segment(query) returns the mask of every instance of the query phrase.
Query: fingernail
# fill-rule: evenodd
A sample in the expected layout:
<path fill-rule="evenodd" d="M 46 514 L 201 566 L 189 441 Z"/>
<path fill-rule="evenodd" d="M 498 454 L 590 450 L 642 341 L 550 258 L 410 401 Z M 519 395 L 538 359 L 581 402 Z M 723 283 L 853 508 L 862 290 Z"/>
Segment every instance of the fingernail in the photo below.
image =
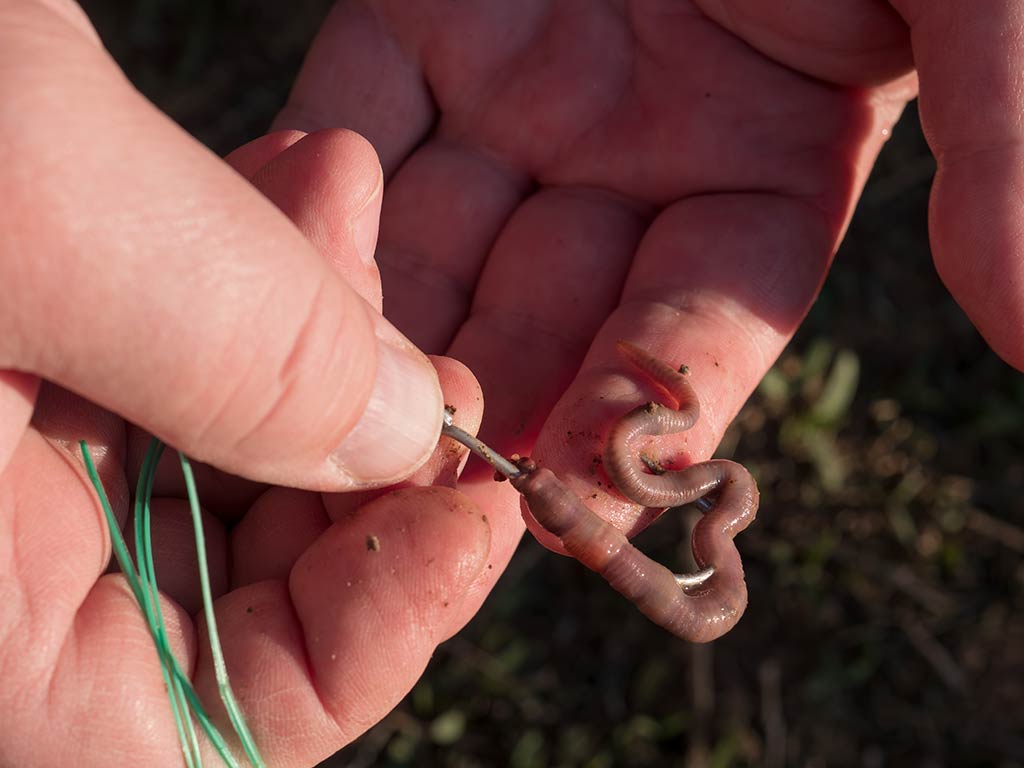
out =
<path fill-rule="evenodd" d="M 425 356 L 409 344 L 408 349 L 378 339 L 376 377 L 370 400 L 360 420 L 332 455 L 332 460 L 352 487 L 383 486 L 407 477 L 422 465 L 433 452 L 439 439 L 442 420 L 443 400 L 436 372 Z"/>
<path fill-rule="evenodd" d="M 378 236 L 381 211 L 383 187 L 383 176 L 378 165 L 378 183 L 360 210 L 355 216 L 352 225 L 353 241 L 358 254 L 363 263 L 368 266 L 375 266 L 375 250 Z"/>

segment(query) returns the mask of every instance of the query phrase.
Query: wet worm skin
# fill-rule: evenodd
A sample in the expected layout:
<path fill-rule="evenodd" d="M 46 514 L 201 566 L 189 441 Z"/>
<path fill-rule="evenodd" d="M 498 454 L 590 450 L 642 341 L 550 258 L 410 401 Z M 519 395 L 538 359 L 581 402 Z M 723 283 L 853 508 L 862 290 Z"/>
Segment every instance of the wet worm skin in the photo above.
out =
<path fill-rule="evenodd" d="M 758 492 L 752 476 L 740 465 L 726 460 L 712 460 L 661 474 L 652 474 L 632 444 L 637 437 L 675 433 L 691 428 L 699 416 L 698 400 L 686 377 L 633 345 L 620 343 L 619 352 L 660 386 L 675 403 L 673 408 L 651 402 L 628 413 L 613 427 L 605 451 L 604 468 L 623 496 L 649 507 L 677 506 L 703 499 L 703 515 L 693 529 L 691 545 L 698 567 L 714 569 L 711 575 L 697 586 L 681 587 L 673 573 L 636 549 L 623 533 L 593 512 L 549 470 L 537 467 L 530 459 L 519 460 L 522 473 L 511 482 L 523 496 L 538 523 L 561 540 L 568 553 L 606 579 L 612 587 L 634 603 L 648 618 L 680 638 L 693 642 L 707 642 L 723 635 L 735 625 L 746 607 L 747 595 L 741 559 L 732 539 L 753 521 L 758 506 Z"/>

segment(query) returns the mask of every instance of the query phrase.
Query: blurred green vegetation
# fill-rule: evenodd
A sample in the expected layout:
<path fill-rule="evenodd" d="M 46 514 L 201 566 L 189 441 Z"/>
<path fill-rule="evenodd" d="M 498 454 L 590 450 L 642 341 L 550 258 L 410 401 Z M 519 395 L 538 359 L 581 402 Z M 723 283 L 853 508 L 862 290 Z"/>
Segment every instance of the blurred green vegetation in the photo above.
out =
<path fill-rule="evenodd" d="M 629 605 L 574 562 L 549 555 L 528 536 L 494 594 L 470 626 L 438 651 L 422 681 L 390 716 L 328 764 L 356 766 L 709 766 L 1021 766 L 1024 758 L 1024 379 L 993 356 L 940 284 L 930 264 L 925 209 L 933 166 L 911 108 L 881 156 L 828 282 L 804 326 L 740 416 L 720 451 L 752 468 L 763 493 L 758 523 L 741 536 L 751 604 L 739 628 L 709 647 L 681 644 L 642 620 Z M 143 92 L 214 150 L 223 153 L 264 131 L 284 98 L 310 38 L 330 4 L 325 0 L 273 3 L 90 0 L 84 4 L 114 54 Z M 641 546 L 663 562 L 682 562 L 688 515 L 672 514 L 641 536 Z"/>

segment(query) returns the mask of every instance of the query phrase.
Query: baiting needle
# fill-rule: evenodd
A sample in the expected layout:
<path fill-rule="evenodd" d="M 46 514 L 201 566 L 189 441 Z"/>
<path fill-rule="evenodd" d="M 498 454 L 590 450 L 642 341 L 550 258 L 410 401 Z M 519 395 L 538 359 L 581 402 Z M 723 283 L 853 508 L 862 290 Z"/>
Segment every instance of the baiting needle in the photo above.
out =
<path fill-rule="evenodd" d="M 443 418 L 442 434 L 455 440 L 466 447 L 473 453 L 485 461 L 498 472 L 506 478 L 510 479 L 520 476 L 522 472 L 517 466 L 474 436 L 454 425 L 452 412 L 445 407 Z"/>

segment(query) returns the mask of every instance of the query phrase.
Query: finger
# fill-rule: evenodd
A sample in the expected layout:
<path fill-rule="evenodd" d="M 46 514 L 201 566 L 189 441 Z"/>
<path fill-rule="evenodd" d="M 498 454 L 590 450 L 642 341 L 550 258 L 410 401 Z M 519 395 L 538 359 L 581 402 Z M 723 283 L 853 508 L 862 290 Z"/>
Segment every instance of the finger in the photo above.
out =
<path fill-rule="evenodd" d="M 362 709 L 357 728 L 379 719 L 417 680 L 466 590 L 485 566 L 490 544 L 490 530 L 479 509 L 457 492 L 440 488 L 400 490 L 368 506 L 357 520 L 336 524 L 296 565 L 289 584 L 296 612 L 305 632 L 310 661 L 321 685 L 320 691 L 337 714 Z M 391 630 L 393 641 L 377 649 L 366 650 L 365 637 L 383 638 Z M 376 663 L 336 664 L 338 658 L 352 660 L 372 654 Z M 376 536 L 377 546 L 367 547 L 367 535 Z"/>
<path fill-rule="evenodd" d="M 86 442 L 116 519 L 122 524 L 127 520 L 130 498 L 123 470 L 126 450 L 126 434 L 124 422 L 115 415 L 76 395 L 48 382 L 43 382 L 39 389 L 31 424 L 32 431 L 44 439 L 51 449 L 52 457 L 37 470 L 65 474 L 68 470 L 80 477 L 91 493 L 92 501 L 98 502 L 85 473 L 81 455 L 80 441 Z M 100 556 L 105 560 L 110 556 L 108 537 L 103 535 L 100 542 L 105 554 Z M 90 516 L 99 509 L 97 502 L 89 504 Z M 38 475 L 34 472 L 23 481 L 31 482 L 31 477 Z M 102 531 L 106 530 L 106 524 L 101 515 Z M 53 463 L 52 458 L 59 459 L 62 465 Z M 82 551 L 88 551 L 88 546 L 83 542 Z"/>
<path fill-rule="evenodd" d="M 0 134 L 11 150 L 0 190 L 5 200 L 19 201 L 0 214 L 7 237 L 0 246 L 0 280 L 11 289 L 0 310 L 0 367 L 30 371 L 58 383 L 122 415 L 197 458 L 246 477 L 324 490 L 385 484 L 410 473 L 428 458 L 436 443 L 442 403 L 435 373 L 427 360 L 364 303 L 324 262 L 288 221 L 247 184 L 145 103 L 93 45 L 58 35 L 20 35 L 4 26 L 0 32 L 4 82 L 16 79 L 23 94 L 16 121 L 0 119 Z M 56 97 L 77 116 L 73 122 L 54 120 L 50 100 Z M 53 67 L 31 67 L 38 60 L 53 60 Z M 89 153 L 67 152 L 88 145 Z M 20 258 L 28 247 L 34 258 Z"/>
<path fill-rule="evenodd" d="M 33 641 L 29 626 L 34 622 L 50 631 L 66 631 L 91 586 L 108 565 L 110 549 L 107 527 L 97 500 L 79 460 L 44 438 L 35 429 L 29 429 L 0 481 L 0 523 L 4 534 L 0 538 L 3 556 L 0 586 L 5 597 L 2 610 L 2 627 L 11 628 L 20 625 L 27 631 L 14 634 L 28 644 Z M 108 457 L 115 453 L 100 445 L 94 455 L 108 477 L 112 474 Z M 111 484 L 112 501 L 117 504 L 117 484 Z M 125 513 L 126 494 L 117 506 Z M 83 430 L 86 438 L 97 436 L 90 430 Z M 12 652 L 5 636 L 4 653 Z"/>
<path fill-rule="evenodd" d="M 632 257 L 646 222 L 639 212 L 612 196 L 588 189 L 544 189 L 518 208 L 502 233 L 481 276 L 471 313 L 451 345 L 450 354 L 465 362 L 476 373 L 489 399 L 482 432 L 483 439 L 504 454 L 529 451 L 547 413 L 572 379 L 599 327 L 616 305 Z"/>
<path fill-rule="evenodd" d="M 693 198 L 670 207 L 657 219 L 643 239 L 621 303 L 602 328 L 575 381 L 553 411 L 536 445 L 537 461 L 553 470 L 595 511 L 628 534 L 634 534 L 652 520 L 641 508 L 610 491 L 601 464 L 608 433 L 615 421 L 640 403 L 664 397 L 615 350 L 618 340 L 630 341 L 675 367 L 685 363 L 700 402 L 700 418 L 691 430 L 661 439 L 669 464 L 681 466 L 710 456 L 732 418 L 792 334 L 816 294 L 840 236 L 813 205 L 793 198 L 738 194 Z M 546 546 L 561 549 L 554 538 L 528 520 L 531 529 Z"/>
<path fill-rule="evenodd" d="M 362 137 L 350 131 L 327 130 L 311 134 L 294 143 L 260 168 L 251 178 L 252 183 L 289 218 L 334 269 L 363 299 L 379 312 L 381 308 L 380 276 L 374 258 L 383 192 L 383 176 L 374 150 Z"/>
<path fill-rule="evenodd" d="M 1024 42 L 1018 34 L 1024 19 L 1020 4 L 1007 0 L 987 4 L 983 14 L 974 13 L 969 5 L 948 1 L 893 0 L 893 4 L 910 24 L 915 62 L 919 72 L 921 95 L 921 120 L 938 165 L 932 192 L 929 220 L 935 264 L 944 282 L 996 353 L 1018 369 L 1024 369 L 1024 274 L 1024 130 L 1019 117 L 1024 105 L 1024 92 L 1020 87 L 1020 72 L 1024 56 Z"/>
<path fill-rule="evenodd" d="M 525 528 L 520 508 L 520 495 L 506 482 L 497 480 L 488 466 L 478 459 L 470 457 L 471 467 L 475 464 L 470 477 L 466 480 L 465 472 L 459 484 L 459 491 L 463 493 L 480 509 L 485 510 L 485 521 L 491 530 L 491 543 L 486 565 L 468 587 L 460 604 L 452 613 L 444 633 L 444 639 L 451 637 L 463 628 L 477 613 L 507 567 L 516 551 Z"/>
<path fill-rule="evenodd" d="M 488 154 L 452 142 L 435 140 L 418 149 L 402 166 L 389 183 L 381 221 L 381 236 L 377 256 L 387 294 L 386 313 L 389 319 L 418 346 L 428 352 L 443 353 L 467 315 L 480 272 L 498 234 L 526 192 L 529 179 L 494 161 Z"/>
<path fill-rule="evenodd" d="M 319 496 L 289 489 L 271 488 L 262 495 L 231 533 L 232 588 L 268 579 L 286 579 L 298 557 L 335 521 L 359 515 L 362 507 L 394 489 Z M 518 500 L 513 505 L 506 497 L 502 507 L 486 497 L 489 523 L 492 531 L 492 557 L 478 579 L 468 590 L 479 599 L 469 600 L 452 613 L 449 635 L 460 628 L 474 615 L 482 600 L 493 586 L 515 548 L 523 529 L 518 512 Z M 436 357 L 432 360 L 438 372 L 446 404 L 454 406 L 457 423 L 472 434 L 478 430 L 483 411 L 483 398 L 474 377 L 463 364 L 449 358 Z M 430 460 L 399 487 L 455 486 L 458 475 L 467 458 L 466 450 L 450 439 L 442 439 Z M 488 477 L 484 486 L 499 485 Z"/>
<path fill-rule="evenodd" d="M 321 497 L 285 488 L 270 488 L 253 506 L 239 524 L 230 531 L 231 586 L 235 588 L 267 579 L 287 580 L 293 565 L 333 521 L 359 515 L 361 508 L 395 488 L 345 494 L 325 494 Z M 454 408 L 459 425 L 473 433 L 478 429 L 483 412 L 483 398 L 472 374 L 460 362 L 449 357 L 433 357 L 445 404 Z M 398 487 L 441 485 L 454 488 L 460 471 L 466 462 L 467 451 L 453 440 L 441 439 L 429 461 Z M 494 526 L 496 534 L 495 546 L 504 550 L 513 548 L 522 530 L 514 525 Z M 460 627 L 471 618 L 478 605 L 464 609 L 453 621 Z M 492 584 L 497 578 L 498 573 L 493 573 Z"/>
<path fill-rule="evenodd" d="M 266 580 L 286 581 L 296 561 L 319 537 L 331 525 L 319 493 L 275 487 L 267 490 L 260 496 L 230 534 L 231 585 L 232 589 Z"/>
<path fill-rule="evenodd" d="M 190 615 L 196 615 L 202 608 L 202 598 L 194 523 L 188 502 L 181 499 L 151 498 L 151 542 L 156 578 L 160 591 L 179 605 Z M 226 548 L 226 532 L 222 521 L 203 511 L 202 518 L 206 553 L 206 562 L 212 594 L 215 600 L 228 590 L 228 562 Z M 135 542 L 135 529 L 134 521 L 126 527 L 125 536 L 131 556 L 137 561 Z"/>
<path fill-rule="evenodd" d="M 5 714 L 4 738 L 0 753 L 5 764 L 97 766 L 115 764 L 161 765 L 182 753 L 152 639 L 133 595 L 121 575 L 107 575 L 94 582 L 68 633 L 46 634 L 42 625 L 22 632 L 33 643 L 21 657 L 9 659 L 0 704 Z M 196 649 L 194 627 L 184 611 L 166 598 L 160 603 L 172 651 L 185 671 L 191 669 Z M 76 734 L 75 738 L 53 738 L 52 722 L 59 722 Z M 42 636 L 52 638 L 53 642 L 41 641 Z M 51 656 L 49 646 L 58 653 Z"/>
<path fill-rule="evenodd" d="M 22 437 L 30 421 L 40 383 L 38 377 L 17 371 L 9 370 L 0 370 L 0 474 L 1 476 Z"/>
<path fill-rule="evenodd" d="M 223 160 L 246 179 L 252 179 L 261 168 L 307 135 L 304 131 L 293 130 L 279 130 L 256 138 L 229 153 Z"/>
<path fill-rule="evenodd" d="M 231 533 L 232 588 L 270 579 L 286 580 L 294 564 L 334 520 L 357 516 L 362 507 L 393 489 L 343 494 L 324 494 L 322 502 L 317 495 L 291 489 L 271 488 L 262 495 Z M 482 510 L 486 509 L 492 535 L 491 552 L 486 568 L 467 590 L 467 599 L 452 614 L 446 637 L 453 634 L 472 618 L 508 563 L 523 531 L 517 495 L 509 487 L 475 471 L 478 479 L 468 484 L 468 489 Z M 465 366 L 449 358 L 433 358 L 447 403 L 455 407 L 457 424 L 472 434 L 478 430 L 483 411 L 483 400 L 477 384 Z M 468 458 L 466 450 L 452 440 L 443 438 L 431 459 L 400 487 L 455 486 L 458 474 Z"/>
<path fill-rule="evenodd" d="M 270 765 L 309 765 L 328 756 L 382 718 L 415 683 L 442 636 L 449 616 L 486 563 L 490 533 L 479 512 L 464 496 L 445 488 L 403 489 L 369 504 L 360 516 L 334 523 L 296 564 L 287 590 L 278 582 L 263 582 L 239 589 L 217 602 L 217 618 L 235 694 L 244 705 L 253 736 Z M 212 668 L 207 658 L 200 658 L 196 674 L 196 690 L 210 702 L 216 698 Z M 379 547 L 367 547 L 367 536 L 376 536 Z"/>
<path fill-rule="evenodd" d="M 208 464 L 192 461 L 192 470 L 198 496 L 207 511 L 226 523 L 237 522 L 266 489 L 267 485 L 224 472 Z M 155 499 L 159 497 L 187 499 L 187 491 L 179 458 L 176 450 L 165 450 L 158 463 L 153 478 L 152 494 Z M 130 489 L 136 488 L 141 468 L 153 438 L 151 434 L 132 425 L 127 425 L 128 437 L 125 471 Z"/>
<path fill-rule="evenodd" d="M 339 2 L 334 5 L 309 51 L 285 107 L 274 123 L 276 128 L 292 128 L 310 131 L 323 128 L 346 127 L 366 137 L 376 150 L 386 175 L 390 175 L 433 126 L 435 112 L 430 93 L 414 57 L 404 50 L 375 10 L 360 2 Z"/>
<path fill-rule="evenodd" d="M 377 498 L 398 488 L 411 487 L 441 486 L 455 488 L 459 474 L 468 456 L 468 450 L 453 440 L 441 438 L 430 459 L 412 475 L 400 483 L 387 488 L 341 494 L 323 494 L 323 503 L 329 518 L 336 521 L 346 516 L 358 514 L 362 507 Z M 446 407 L 453 410 L 457 425 L 474 434 L 479 428 L 484 408 L 484 401 L 479 385 L 472 373 L 466 366 L 454 359 L 435 356 L 431 359 L 437 371 Z"/>
<path fill-rule="evenodd" d="M 443 386 L 446 408 L 452 415 L 455 423 L 467 430 L 477 431 L 482 421 L 485 401 L 479 384 L 470 369 L 459 361 L 448 357 L 431 356 Z M 438 447 L 430 461 L 407 481 L 408 486 L 439 485 L 455 489 L 459 476 L 465 465 L 469 455 L 467 449 L 453 440 L 440 440 Z"/>
<path fill-rule="evenodd" d="M 110 547 L 106 521 L 82 463 L 77 440 L 87 439 L 116 516 L 125 518 L 128 495 L 119 471 L 124 449 L 123 425 L 111 415 L 47 383 L 40 390 L 32 425 L 24 433 L 5 473 L 0 474 L 0 665 L 4 666 L 6 684 L 0 692 L 0 708 L 20 721 L 5 724 L 5 733 L 35 734 L 46 712 L 82 715 L 78 708 L 93 698 L 74 686 L 76 676 L 92 671 L 86 669 L 94 660 L 86 657 L 80 641 L 85 615 L 98 578 L 109 565 Z M 27 761 L 12 758 L 20 744 L 12 737 L 0 746 L 3 762 L 14 764 L 42 763 L 63 764 L 68 761 L 38 757 Z M 61 746 L 54 743 L 38 746 L 42 749 Z M 147 639 L 147 651 L 152 654 L 152 644 Z"/>
<path fill-rule="evenodd" d="M 358 294 L 379 312 L 381 308 L 380 278 L 374 257 L 383 193 L 381 169 L 373 148 L 356 133 L 343 130 L 326 130 L 311 134 L 283 129 L 259 138 L 230 153 L 224 160 L 248 179 L 291 220 Z"/>
<path fill-rule="evenodd" d="M 372 149 L 358 135 L 345 131 L 324 131 L 310 135 L 292 131 L 280 131 L 253 141 L 233 153 L 226 160 L 238 170 L 247 173 L 255 187 L 277 205 L 296 225 L 351 287 L 379 311 L 380 307 L 380 281 L 372 256 L 381 201 L 380 169 Z M 265 484 L 252 482 L 198 462 L 193 465 L 196 484 L 205 507 L 224 520 L 238 520 L 266 488 Z M 185 498 L 184 480 L 175 452 L 165 452 L 158 466 L 154 480 L 154 495 Z M 129 442 L 129 477 L 135 480 L 151 439 L 148 433 L 132 427 Z"/>

